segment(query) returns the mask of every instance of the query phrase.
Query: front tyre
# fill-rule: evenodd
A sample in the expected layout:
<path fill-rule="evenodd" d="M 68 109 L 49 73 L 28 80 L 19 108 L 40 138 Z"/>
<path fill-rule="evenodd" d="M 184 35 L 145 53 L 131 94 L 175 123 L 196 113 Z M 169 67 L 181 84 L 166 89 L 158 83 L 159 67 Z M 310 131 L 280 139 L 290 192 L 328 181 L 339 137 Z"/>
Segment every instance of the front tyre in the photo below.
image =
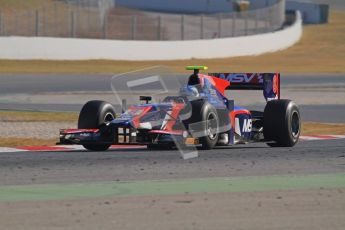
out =
<path fill-rule="evenodd" d="M 205 107 L 203 113 L 203 117 L 205 133 L 206 135 L 200 138 L 199 140 L 202 145 L 201 149 L 210 149 L 214 148 L 218 141 L 219 132 L 218 128 L 219 126 L 219 122 L 216 109 L 212 106 L 208 107 L 209 106 Z"/>
<path fill-rule="evenodd" d="M 82 109 L 79 115 L 78 124 L 78 129 L 90 129 L 99 128 L 102 124 L 110 122 L 115 118 L 115 110 L 113 106 L 109 103 L 104 101 L 93 100 L 95 101 L 90 101 L 85 104 Z M 110 146 L 110 144 L 84 144 L 83 147 L 89 150 L 94 151 L 103 151 L 107 150 Z"/>
<path fill-rule="evenodd" d="M 170 150 L 174 148 L 174 144 L 167 143 L 164 143 L 160 144 L 148 144 L 147 147 L 148 150 Z"/>
<path fill-rule="evenodd" d="M 199 142 L 202 146 L 198 149 L 211 149 L 215 147 L 218 141 L 219 133 L 219 120 L 217 111 L 211 104 L 206 101 L 202 100 L 198 100 L 196 101 L 192 101 L 191 104 L 192 113 L 190 118 L 184 122 L 188 130 L 192 130 L 197 133 L 197 136 L 199 136 Z"/>
<path fill-rule="evenodd" d="M 104 151 L 108 150 L 111 145 L 109 144 L 84 144 L 83 147 L 88 150 L 93 151 Z"/>
<path fill-rule="evenodd" d="M 269 141 L 273 141 L 273 143 L 269 142 L 267 144 L 272 147 L 292 147 L 298 142 L 301 130 L 301 124 L 299 108 L 293 101 L 289 100 L 273 100 L 268 102 L 265 108 L 263 122 L 264 120 L 264 134 L 265 140 Z"/>

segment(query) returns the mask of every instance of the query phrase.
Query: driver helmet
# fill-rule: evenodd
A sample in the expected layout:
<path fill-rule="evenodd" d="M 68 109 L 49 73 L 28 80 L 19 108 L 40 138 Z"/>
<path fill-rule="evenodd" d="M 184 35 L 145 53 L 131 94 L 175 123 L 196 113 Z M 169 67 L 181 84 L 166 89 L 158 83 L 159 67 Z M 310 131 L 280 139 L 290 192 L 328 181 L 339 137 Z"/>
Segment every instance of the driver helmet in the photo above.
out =
<path fill-rule="evenodd" d="M 180 90 L 180 94 L 184 96 L 200 97 L 199 96 L 199 92 L 197 88 L 195 86 L 191 85 L 187 85 L 183 87 Z"/>

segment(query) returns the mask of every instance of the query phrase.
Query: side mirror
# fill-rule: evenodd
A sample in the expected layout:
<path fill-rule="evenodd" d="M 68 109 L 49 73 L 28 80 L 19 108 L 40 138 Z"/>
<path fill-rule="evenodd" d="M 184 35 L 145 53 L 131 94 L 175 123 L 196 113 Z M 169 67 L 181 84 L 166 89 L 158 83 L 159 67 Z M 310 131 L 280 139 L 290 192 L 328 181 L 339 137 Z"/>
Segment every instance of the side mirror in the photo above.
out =
<path fill-rule="evenodd" d="M 152 97 L 150 96 L 140 96 L 139 100 L 141 101 L 145 101 L 146 105 L 147 104 L 152 100 Z"/>

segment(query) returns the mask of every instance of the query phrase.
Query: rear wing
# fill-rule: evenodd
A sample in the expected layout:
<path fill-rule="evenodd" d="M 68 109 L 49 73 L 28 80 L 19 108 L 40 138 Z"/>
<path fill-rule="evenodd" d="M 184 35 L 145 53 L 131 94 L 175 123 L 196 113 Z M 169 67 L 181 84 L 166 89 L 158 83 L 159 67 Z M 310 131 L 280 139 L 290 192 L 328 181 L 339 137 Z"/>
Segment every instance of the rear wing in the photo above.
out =
<path fill-rule="evenodd" d="M 278 99 L 280 99 L 280 73 L 210 73 L 207 75 L 214 77 L 222 79 L 227 81 L 231 84 L 225 90 L 263 90 L 263 93 L 266 100 L 267 101 Z"/>

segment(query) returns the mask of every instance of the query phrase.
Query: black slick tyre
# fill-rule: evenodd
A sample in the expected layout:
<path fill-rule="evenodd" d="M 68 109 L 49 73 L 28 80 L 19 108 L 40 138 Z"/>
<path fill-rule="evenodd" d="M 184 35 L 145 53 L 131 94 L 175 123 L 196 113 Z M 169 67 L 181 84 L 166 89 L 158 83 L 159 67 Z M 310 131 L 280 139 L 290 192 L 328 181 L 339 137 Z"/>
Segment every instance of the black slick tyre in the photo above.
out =
<path fill-rule="evenodd" d="M 218 116 L 217 111 L 213 106 L 206 101 L 203 100 L 191 101 L 192 112 L 191 116 L 188 120 L 184 121 L 187 129 L 192 131 L 192 133 L 195 132 L 199 138 L 199 143 L 201 146 L 199 149 L 205 150 L 214 148 L 218 141 L 219 133 L 219 120 Z"/>
<path fill-rule="evenodd" d="M 165 143 L 163 144 L 149 144 L 147 145 L 147 149 L 152 150 L 169 150 L 173 149 L 174 145 L 173 144 Z"/>
<path fill-rule="evenodd" d="M 109 103 L 104 101 L 93 100 L 86 103 L 83 107 L 79 115 L 78 124 L 78 129 L 89 129 L 98 128 L 104 123 L 112 121 L 115 117 L 115 110 L 113 106 Z M 87 149 L 93 151 L 103 151 L 107 150 L 110 146 L 110 144 L 84 144 L 83 146 Z"/>
<path fill-rule="evenodd" d="M 291 147 L 295 145 L 298 141 L 300 135 L 301 127 L 300 113 L 297 105 L 293 101 L 289 100 L 272 100 L 267 103 L 264 112 L 263 124 L 265 141 L 268 141 L 267 144 L 272 147 Z"/>

